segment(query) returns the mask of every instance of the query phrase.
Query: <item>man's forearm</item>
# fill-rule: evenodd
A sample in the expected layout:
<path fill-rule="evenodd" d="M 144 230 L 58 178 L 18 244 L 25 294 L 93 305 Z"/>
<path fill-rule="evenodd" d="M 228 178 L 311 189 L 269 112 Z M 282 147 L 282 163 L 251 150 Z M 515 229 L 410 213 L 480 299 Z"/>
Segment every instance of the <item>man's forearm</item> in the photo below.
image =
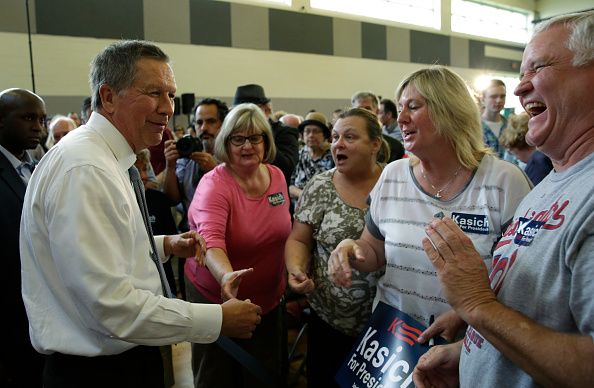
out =
<path fill-rule="evenodd" d="M 163 171 L 164 175 L 163 191 L 172 202 L 178 203 L 181 201 L 181 197 L 179 188 L 179 184 L 177 178 L 175 169 L 167 168 Z"/>
<path fill-rule="evenodd" d="M 494 302 L 484 306 L 478 307 L 470 316 L 469 323 L 498 350 L 512 362 L 534 378 L 537 383 L 544 386 L 553 386 L 557 387 L 566 386 L 590 386 L 594 380 L 594 342 L 590 336 L 575 334 L 560 333 L 541 325 L 520 313 L 498 302 Z"/>

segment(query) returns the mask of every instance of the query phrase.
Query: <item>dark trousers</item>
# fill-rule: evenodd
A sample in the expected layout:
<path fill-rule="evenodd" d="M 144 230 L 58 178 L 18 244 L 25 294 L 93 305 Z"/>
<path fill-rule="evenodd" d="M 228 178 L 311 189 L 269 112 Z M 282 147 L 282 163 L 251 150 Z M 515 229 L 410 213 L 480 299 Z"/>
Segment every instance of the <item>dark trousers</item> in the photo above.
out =
<path fill-rule="evenodd" d="M 288 369 L 286 319 L 284 302 L 283 302 L 266 314 L 262 315 L 262 321 L 256 328 L 251 339 L 231 339 L 255 358 L 269 374 L 273 378 L 278 380 L 276 387 L 282 388 L 286 386 L 286 378 Z M 202 344 L 192 343 L 192 366 L 194 377 L 194 388 L 240 388 L 263 387 L 262 383 L 216 343 L 208 344 Z M 186 278 L 186 290 L 188 301 L 199 303 L 212 303 L 199 292 L 190 280 Z"/>
<path fill-rule="evenodd" d="M 312 308 L 311 315 L 308 319 L 307 340 L 306 369 L 307 380 L 309 388 L 319 388 L 338 387 L 334 377 L 355 343 L 357 337 L 351 337 L 340 332 L 321 319 Z"/>
<path fill-rule="evenodd" d="M 38 388 L 42 386 L 42 376 L 44 365 L 45 356 L 36 352 L 30 343 L 28 335 L 20 336 L 10 333 L 9 336 L 12 335 L 16 338 L 9 338 L 0 351 L 0 387 L 5 388 Z"/>
<path fill-rule="evenodd" d="M 129 388 L 133 387 L 146 388 L 164 388 L 164 382 L 163 365 L 159 347 L 137 346 L 127 351 L 116 355 L 90 357 L 70 355 L 55 353 L 47 356 L 43 376 L 44 388 L 78 388 L 82 387 L 93 388 Z"/>

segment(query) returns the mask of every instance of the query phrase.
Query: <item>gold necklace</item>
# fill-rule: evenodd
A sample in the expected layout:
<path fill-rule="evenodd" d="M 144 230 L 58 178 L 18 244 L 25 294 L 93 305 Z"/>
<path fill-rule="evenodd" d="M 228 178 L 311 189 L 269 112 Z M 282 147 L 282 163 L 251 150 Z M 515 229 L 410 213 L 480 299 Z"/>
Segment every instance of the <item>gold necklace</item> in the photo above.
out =
<path fill-rule="evenodd" d="M 422 176 L 436 193 L 435 192 L 435 197 L 439 199 L 442 198 L 442 192 L 444 192 L 451 184 L 455 179 L 459 173 L 462 167 L 462 165 L 460 165 L 456 171 L 454 173 L 449 181 L 441 189 L 437 189 L 431 182 L 427 176 L 423 167 L 421 165 L 421 172 Z"/>

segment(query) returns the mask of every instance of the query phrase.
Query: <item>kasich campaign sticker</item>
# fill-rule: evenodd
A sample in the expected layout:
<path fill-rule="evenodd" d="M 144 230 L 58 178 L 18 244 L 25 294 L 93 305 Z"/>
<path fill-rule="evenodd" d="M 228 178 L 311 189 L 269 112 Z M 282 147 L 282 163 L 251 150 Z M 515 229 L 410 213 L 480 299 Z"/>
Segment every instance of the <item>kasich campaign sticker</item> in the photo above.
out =
<path fill-rule="evenodd" d="M 538 221 L 520 217 L 518 221 L 518 226 L 514 240 L 514 243 L 521 246 L 529 246 L 538 232 L 545 223 L 545 221 Z"/>
<path fill-rule="evenodd" d="M 277 206 L 281 205 L 285 203 L 285 199 L 282 192 L 277 192 L 279 193 L 275 193 L 268 196 L 268 202 L 273 206 Z"/>
<path fill-rule="evenodd" d="M 489 234 L 489 221 L 486 215 L 452 212 L 451 218 L 463 231 L 467 233 L 482 234 Z"/>

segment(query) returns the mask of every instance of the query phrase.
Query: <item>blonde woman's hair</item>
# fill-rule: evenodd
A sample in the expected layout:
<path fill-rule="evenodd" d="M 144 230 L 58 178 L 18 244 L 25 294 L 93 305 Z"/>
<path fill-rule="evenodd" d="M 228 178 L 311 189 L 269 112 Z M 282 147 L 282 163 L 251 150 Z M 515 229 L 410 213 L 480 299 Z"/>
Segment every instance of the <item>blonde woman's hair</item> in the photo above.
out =
<path fill-rule="evenodd" d="M 530 116 L 524 112 L 510 117 L 506 129 L 499 140 L 502 146 L 509 149 L 513 148 L 522 149 L 530 148 L 525 139 L 525 136 L 528 130 L 528 123 Z"/>
<path fill-rule="evenodd" d="M 438 134 L 446 138 L 452 147 L 458 160 L 465 168 L 472 169 L 477 168 L 484 155 L 493 153 L 484 143 L 483 134 L 479 110 L 469 88 L 460 76 L 447 68 L 442 66 L 433 66 L 415 72 L 405 78 L 398 86 L 396 92 L 396 101 L 399 101 L 405 89 L 410 86 L 415 88 L 426 101 L 429 116 Z M 413 164 L 418 163 L 418 159 L 414 158 Z"/>
<path fill-rule="evenodd" d="M 244 103 L 236 106 L 231 110 L 224 120 L 220 131 L 215 141 L 214 150 L 214 156 L 222 162 L 229 163 L 230 161 L 229 154 L 230 138 L 235 132 L 244 131 L 248 134 L 256 134 L 261 132 L 264 137 L 265 149 L 263 163 L 269 163 L 273 161 L 276 155 L 276 148 L 271 127 L 266 117 L 262 111 L 257 105 L 250 103 Z"/>

